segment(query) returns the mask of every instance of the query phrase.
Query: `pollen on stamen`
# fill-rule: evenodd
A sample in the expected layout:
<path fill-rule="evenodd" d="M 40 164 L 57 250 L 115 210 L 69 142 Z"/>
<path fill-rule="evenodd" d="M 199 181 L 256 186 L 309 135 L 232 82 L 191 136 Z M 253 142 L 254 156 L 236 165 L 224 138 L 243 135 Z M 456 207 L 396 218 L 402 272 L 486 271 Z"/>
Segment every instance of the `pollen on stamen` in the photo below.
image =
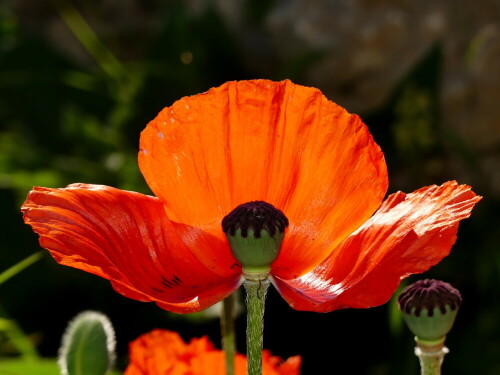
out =
<path fill-rule="evenodd" d="M 160 130 L 157 134 L 160 139 L 163 139 L 164 137 L 164 135 Z"/>
<path fill-rule="evenodd" d="M 173 123 L 175 122 L 175 119 L 174 118 L 170 118 L 170 122 Z"/>

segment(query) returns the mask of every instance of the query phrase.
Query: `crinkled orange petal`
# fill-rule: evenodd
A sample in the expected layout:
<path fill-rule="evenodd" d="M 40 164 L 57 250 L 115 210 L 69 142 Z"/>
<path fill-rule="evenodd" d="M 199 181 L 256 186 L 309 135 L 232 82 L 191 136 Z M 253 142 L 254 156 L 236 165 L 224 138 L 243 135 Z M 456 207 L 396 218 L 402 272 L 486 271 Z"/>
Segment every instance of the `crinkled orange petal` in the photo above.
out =
<path fill-rule="evenodd" d="M 280 254 L 272 271 L 284 279 L 296 277 L 313 268 L 328 255 L 328 251 L 368 219 L 379 206 L 387 188 L 387 172 L 383 154 L 360 119 L 327 99 L 317 89 L 296 85 L 289 81 L 275 82 L 264 80 L 227 82 L 203 94 L 183 98 L 161 112 L 141 134 L 139 158 L 140 168 L 153 192 L 165 203 L 167 213 L 171 220 L 199 228 L 223 239 L 221 219 L 238 205 L 253 200 L 265 200 L 285 212 L 291 223 Z"/>
<path fill-rule="evenodd" d="M 290 357 L 284 360 L 280 357 L 276 356 L 272 356 L 271 352 L 267 350 L 263 350 L 263 375 L 300 375 L 300 367 L 302 363 L 302 358 L 298 355 Z M 245 372 L 242 372 L 241 375 L 245 375 Z"/>
<path fill-rule="evenodd" d="M 125 372 L 125 375 L 144 375 L 167 374 L 172 370 L 174 366 L 179 366 L 179 358 L 183 356 L 186 351 L 187 346 L 178 333 L 169 331 L 156 329 L 146 334 L 142 335 L 129 344 L 129 351 L 130 363 Z M 205 350 L 213 349 L 210 347 Z"/>
<path fill-rule="evenodd" d="M 473 207 L 481 198 L 473 193 L 467 185 L 458 185 L 453 181 L 442 185 L 425 187 L 407 195 L 401 192 L 395 193 L 388 198 L 374 216 L 333 250 L 332 254 L 314 270 L 295 280 L 284 280 L 274 276 L 273 282 L 283 297 L 294 309 L 322 312 L 345 308 L 367 308 L 383 304 L 391 297 L 402 279 L 412 274 L 424 272 L 447 256 L 456 239 L 459 221 L 469 216 Z"/>
<path fill-rule="evenodd" d="M 207 337 L 193 338 L 187 345 L 176 332 L 156 329 L 139 337 L 130 344 L 130 363 L 125 371 L 125 375 L 207 375 L 225 375 L 225 355 L 223 351 L 215 349 Z M 272 356 L 269 351 L 263 350 L 263 375 L 300 375 L 301 356 L 290 357 L 284 362 L 280 357 Z M 245 375 L 247 371 L 247 361 L 245 356 L 241 354 L 235 354 L 235 375 Z"/>
<path fill-rule="evenodd" d="M 208 372 L 211 375 L 225 375 L 225 355 L 223 351 L 217 350 L 201 353 L 190 360 L 189 375 L 207 375 Z M 264 349 L 262 361 L 262 375 L 300 375 L 301 356 L 296 356 L 291 357 L 284 361 L 281 357 L 272 356 L 269 351 Z M 247 375 L 247 357 L 241 354 L 235 354 L 235 375 Z M 174 375 L 174 372 L 168 374 Z"/>
<path fill-rule="evenodd" d="M 64 189 L 33 188 L 23 206 L 24 219 L 40 236 L 40 244 L 49 251 L 57 262 L 98 275 L 109 280 L 117 291 L 127 297 L 142 301 L 153 301 L 169 311 L 185 313 L 202 310 L 224 298 L 239 286 L 239 270 L 221 267 L 210 269 L 197 258 L 197 254 L 213 247 L 225 245 L 220 240 L 209 237 L 183 238 L 179 223 L 174 225 L 167 217 L 162 204 L 158 198 L 99 185 L 73 184 Z"/>

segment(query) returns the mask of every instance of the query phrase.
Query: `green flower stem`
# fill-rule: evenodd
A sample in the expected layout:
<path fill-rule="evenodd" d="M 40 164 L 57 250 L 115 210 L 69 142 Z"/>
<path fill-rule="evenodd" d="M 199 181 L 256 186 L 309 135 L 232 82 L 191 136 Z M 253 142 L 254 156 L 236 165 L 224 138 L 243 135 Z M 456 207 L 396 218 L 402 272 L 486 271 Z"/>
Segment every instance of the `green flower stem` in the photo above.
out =
<path fill-rule="evenodd" d="M 226 375 L 235 375 L 234 369 L 235 345 L 235 324 L 234 320 L 235 292 L 225 299 L 223 301 L 223 307 L 221 317 L 221 327 L 222 343 L 222 347 L 225 353 L 225 357 Z"/>
<path fill-rule="evenodd" d="M 107 47 L 97 35 L 77 9 L 73 6 L 71 1 L 66 0 L 51 0 L 63 21 L 89 53 L 93 57 L 104 72 L 114 79 L 119 82 L 125 77 L 127 72 L 121 63 Z"/>
<path fill-rule="evenodd" d="M 444 357 L 449 351 L 444 345 L 444 339 L 430 342 L 431 341 L 425 341 L 415 338 L 417 345 L 415 349 L 415 353 L 419 359 L 420 363 L 421 371 L 421 375 L 441 375 L 441 367 Z"/>
<path fill-rule="evenodd" d="M 0 285 L 11 278 L 19 273 L 40 259 L 41 259 L 45 252 L 40 251 L 31 255 L 4 271 L 0 273 Z"/>
<path fill-rule="evenodd" d="M 270 284 L 270 280 L 266 279 L 261 281 L 257 281 L 245 280 L 244 285 L 246 292 L 247 316 L 247 375 L 262 375 L 262 360 L 263 338 L 263 329 L 264 307 L 266 295 Z"/>

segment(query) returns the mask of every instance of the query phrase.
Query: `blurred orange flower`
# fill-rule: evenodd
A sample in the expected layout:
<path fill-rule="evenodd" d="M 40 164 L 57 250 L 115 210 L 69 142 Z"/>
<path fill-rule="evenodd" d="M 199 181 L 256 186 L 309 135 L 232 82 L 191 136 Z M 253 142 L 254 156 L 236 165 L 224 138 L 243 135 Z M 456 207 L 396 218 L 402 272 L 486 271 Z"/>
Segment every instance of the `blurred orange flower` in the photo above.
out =
<path fill-rule="evenodd" d="M 139 166 L 155 197 L 99 185 L 74 184 L 63 189 L 33 188 L 23 206 L 24 219 L 40 236 L 40 243 L 59 263 L 81 269 L 108 279 L 120 294 L 142 301 L 153 301 L 166 310 L 183 313 L 202 310 L 231 294 L 242 282 L 241 266 L 232 254 L 221 227 L 221 219 L 240 204 L 256 200 L 266 201 L 285 213 L 290 223 L 278 257 L 271 265 L 270 280 L 294 309 L 325 312 L 348 307 L 365 308 L 386 303 L 404 277 L 425 271 L 448 255 L 456 237 L 459 221 L 468 217 L 478 198 L 468 186 L 452 182 L 425 187 L 410 194 L 396 192 L 382 202 L 388 185 L 387 170 L 383 154 L 361 119 L 325 98 L 319 90 L 283 81 L 254 80 L 227 83 L 202 94 L 183 98 L 164 110 L 141 132 Z"/>
<path fill-rule="evenodd" d="M 187 345 L 176 332 L 158 329 L 141 336 L 132 342 L 129 349 L 130 363 L 123 375 L 225 375 L 225 355 L 223 351 L 215 349 L 207 337 L 193 338 Z M 301 356 L 293 356 L 284 361 L 280 357 L 272 356 L 269 351 L 263 350 L 263 375 L 300 375 Z M 238 353 L 235 357 L 235 369 L 236 375 L 245 375 L 247 370 L 246 357 Z"/>

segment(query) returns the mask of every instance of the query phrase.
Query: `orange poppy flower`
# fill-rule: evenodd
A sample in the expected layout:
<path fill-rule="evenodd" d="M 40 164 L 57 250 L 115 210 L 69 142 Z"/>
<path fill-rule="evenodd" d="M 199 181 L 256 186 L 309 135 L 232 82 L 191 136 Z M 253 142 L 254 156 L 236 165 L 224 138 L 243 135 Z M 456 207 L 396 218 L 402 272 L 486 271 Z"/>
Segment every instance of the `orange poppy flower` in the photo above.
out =
<path fill-rule="evenodd" d="M 209 373 L 215 375 L 225 375 L 225 355 L 223 351 L 215 349 L 207 337 L 194 338 L 187 345 L 176 332 L 157 329 L 139 337 L 129 344 L 130 363 L 123 375 L 182 375 L 186 374 L 193 375 L 204 375 Z M 272 356 L 269 351 L 263 350 L 263 375 L 300 375 L 301 356 L 293 356 L 284 361 L 280 357 Z M 245 375 L 247 370 L 247 361 L 245 356 L 241 354 L 235 354 L 235 375 Z"/>
<path fill-rule="evenodd" d="M 81 269 L 109 279 L 116 290 L 125 296 L 142 301 L 153 301 L 166 310 L 183 313 L 202 310 L 232 293 L 242 282 L 242 268 L 233 256 L 221 227 L 221 219 L 241 203 L 257 200 L 267 201 L 285 213 L 290 221 L 278 258 L 271 265 L 270 280 L 294 309 L 324 312 L 347 307 L 364 308 L 386 303 L 402 279 L 412 273 L 423 272 L 447 255 L 456 238 L 459 221 L 469 216 L 472 208 L 479 199 L 468 186 L 450 182 L 437 186 L 429 186 L 408 194 L 397 192 L 382 203 L 388 185 L 387 170 L 382 152 L 361 120 L 327 99 L 317 89 L 296 85 L 289 81 L 253 80 L 227 83 L 202 94 L 183 98 L 164 110 L 141 132 L 139 166 L 155 197 L 98 185 L 73 184 L 63 189 L 33 188 L 23 206 L 24 218 L 40 236 L 40 242 L 59 263 Z"/>

